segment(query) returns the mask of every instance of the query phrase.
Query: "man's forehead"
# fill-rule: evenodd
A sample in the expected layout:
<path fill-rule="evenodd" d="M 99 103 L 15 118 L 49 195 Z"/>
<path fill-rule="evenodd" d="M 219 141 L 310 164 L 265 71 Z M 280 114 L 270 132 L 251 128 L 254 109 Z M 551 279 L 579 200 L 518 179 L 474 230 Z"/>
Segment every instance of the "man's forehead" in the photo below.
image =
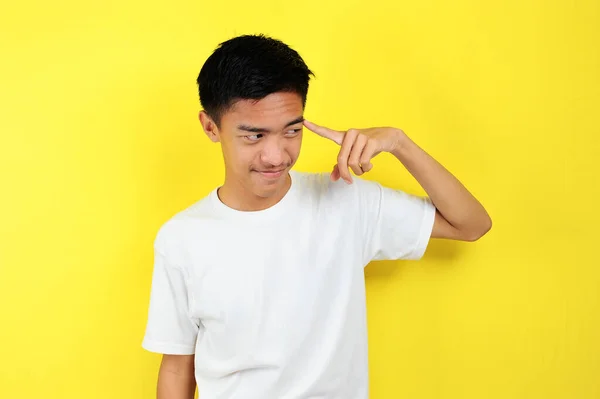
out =
<path fill-rule="evenodd" d="M 281 96 L 276 96 L 272 95 L 259 100 L 240 100 L 235 103 L 224 116 L 229 123 L 251 125 L 256 125 L 262 127 L 277 127 L 289 125 L 291 123 L 297 123 L 302 122 L 303 110 L 303 105 L 300 96 L 295 95 Z"/>
<path fill-rule="evenodd" d="M 297 93 L 273 93 L 261 99 L 241 99 L 234 102 L 230 110 L 237 113 L 256 113 L 281 112 L 285 110 L 294 110 L 303 108 L 302 98 Z"/>

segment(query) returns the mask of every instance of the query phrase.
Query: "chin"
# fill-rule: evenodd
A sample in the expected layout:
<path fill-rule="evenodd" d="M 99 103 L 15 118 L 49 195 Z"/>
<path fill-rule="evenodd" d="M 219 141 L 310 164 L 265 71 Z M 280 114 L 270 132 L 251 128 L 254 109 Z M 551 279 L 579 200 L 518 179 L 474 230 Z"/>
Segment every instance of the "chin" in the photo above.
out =
<path fill-rule="evenodd" d="M 254 192 L 258 195 L 262 197 L 267 197 L 271 196 L 275 194 L 286 184 L 287 178 L 287 169 L 278 175 L 272 176 L 266 176 L 259 172 L 252 172 L 254 176 L 253 180 Z"/>

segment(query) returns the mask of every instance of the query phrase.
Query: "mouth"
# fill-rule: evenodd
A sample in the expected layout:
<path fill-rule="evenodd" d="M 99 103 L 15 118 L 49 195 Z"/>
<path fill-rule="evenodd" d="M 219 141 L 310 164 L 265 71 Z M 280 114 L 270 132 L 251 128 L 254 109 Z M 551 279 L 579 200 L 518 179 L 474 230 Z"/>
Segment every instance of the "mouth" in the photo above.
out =
<path fill-rule="evenodd" d="M 283 175 L 286 169 L 280 169 L 282 170 L 264 171 L 257 171 L 261 176 L 267 179 L 276 179 Z"/>

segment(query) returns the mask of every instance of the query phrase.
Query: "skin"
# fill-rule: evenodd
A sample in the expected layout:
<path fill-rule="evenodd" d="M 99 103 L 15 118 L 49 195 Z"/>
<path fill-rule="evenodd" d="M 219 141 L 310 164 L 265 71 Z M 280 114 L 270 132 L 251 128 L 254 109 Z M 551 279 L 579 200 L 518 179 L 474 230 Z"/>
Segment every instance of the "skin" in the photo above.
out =
<path fill-rule="evenodd" d="M 196 383 L 194 373 L 194 355 L 163 355 L 159 369 L 157 384 L 157 399 L 193 399 L 196 388 Z"/>
<path fill-rule="evenodd" d="M 225 164 L 226 178 L 218 193 L 221 201 L 232 208 L 245 211 L 254 211 L 268 208 L 279 201 L 286 194 L 291 182 L 288 173 L 298 159 L 302 140 L 302 130 L 304 126 L 314 133 L 339 145 L 340 149 L 330 177 L 334 181 L 341 179 L 352 185 L 352 172 L 359 177 L 373 168 L 372 159 L 382 152 L 389 152 L 405 167 L 424 189 L 436 208 L 432 237 L 466 241 L 476 241 L 491 229 L 492 221 L 482 204 L 468 191 L 462 183 L 437 161 L 417 145 L 403 130 L 392 127 L 379 127 L 341 131 L 321 126 L 304 119 L 301 97 L 293 93 L 274 93 L 258 101 L 244 100 L 238 102 L 223 116 L 219 127 L 205 112 L 200 112 L 199 119 L 207 135 L 212 141 L 221 143 Z M 158 399 L 192 399 L 194 394 L 194 355 L 164 355 L 159 374 Z"/>
<path fill-rule="evenodd" d="M 207 135 L 212 141 L 221 143 L 225 167 L 225 182 L 217 191 L 221 201 L 232 208 L 245 211 L 254 211 L 268 208 L 278 202 L 288 190 L 291 182 L 289 172 L 298 159 L 302 142 L 303 122 L 303 107 L 301 98 L 297 93 L 272 93 L 259 101 L 247 100 L 239 101 L 227 112 L 222 116 L 219 127 L 203 110 L 198 116 Z"/>

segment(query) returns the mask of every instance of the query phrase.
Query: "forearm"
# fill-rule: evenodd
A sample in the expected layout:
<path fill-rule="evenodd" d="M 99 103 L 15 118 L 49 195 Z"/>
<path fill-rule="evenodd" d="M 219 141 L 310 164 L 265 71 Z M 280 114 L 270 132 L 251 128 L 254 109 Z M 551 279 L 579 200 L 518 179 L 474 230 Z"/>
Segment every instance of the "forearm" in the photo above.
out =
<path fill-rule="evenodd" d="M 453 227 L 469 235 L 485 234 L 491 227 L 491 219 L 481 203 L 467 190 L 462 183 L 438 162 L 415 143 L 404 132 L 399 131 L 400 138 L 392 153 L 405 167 L 424 189 L 439 212 Z"/>
<path fill-rule="evenodd" d="M 175 361 L 164 357 L 159 370 L 157 389 L 157 399 L 194 399 L 196 384 L 194 375 L 193 362 L 187 361 L 188 362 Z"/>

